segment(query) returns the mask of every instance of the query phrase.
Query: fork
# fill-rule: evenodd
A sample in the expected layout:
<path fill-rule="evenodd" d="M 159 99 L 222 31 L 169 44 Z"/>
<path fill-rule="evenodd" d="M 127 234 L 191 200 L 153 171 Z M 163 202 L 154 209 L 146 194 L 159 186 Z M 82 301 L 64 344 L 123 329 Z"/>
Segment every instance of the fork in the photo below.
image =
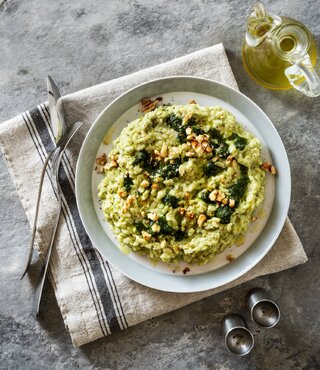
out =
<path fill-rule="evenodd" d="M 57 194 L 58 198 L 58 208 L 54 225 L 51 235 L 47 252 L 40 274 L 38 283 L 36 287 L 35 294 L 35 310 L 36 316 L 39 316 L 40 310 L 40 306 L 43 290 L 51 255 L 59 222 L 60 217 L 62 209 L 62 192 L 59 181 L 59 171 L 61 160 L 65 150 L 73 136 L 81 126 L 83 124 L 80 122 L 76 122 L 70 129 L 67 133 L 65 137 L 63 145 L 58 148 L 54 153 L 52 159 L 52 182 L 54 189 Z"/>
<path fill-rule="evenodd" d="M 54 157 L 57 156 L 62 148 L 66 147 L 66 146 L 72 137 L 81 125 L 79 127 L 75 126 L 79 124 L 78 122 L 72 126 L 68 131 L 65 131 L 62 137 L 58 143 L 54 150 L 49 153 L 43 165 L 42 170 L 40 177 L 40 181 L 38 190 L 36 207 L 34 220 L 33 224 L 31 240 L 29 246 L 29 252 L 24 271 L 20 278 L 22 280 L 28 270 L 30 266 L 33 252 L 34 245 L 37 228 L 37 223 L 40 205 L 43 183 L 47 167 L 50 159 L 52 158 L 52 164 L 54 161 Z"/>

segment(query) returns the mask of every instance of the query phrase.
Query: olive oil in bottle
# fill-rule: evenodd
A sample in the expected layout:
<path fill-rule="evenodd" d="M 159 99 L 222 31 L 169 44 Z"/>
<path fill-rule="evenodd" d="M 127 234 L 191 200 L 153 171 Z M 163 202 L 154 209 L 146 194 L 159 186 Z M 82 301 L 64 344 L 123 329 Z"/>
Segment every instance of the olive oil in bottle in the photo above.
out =
<path fill-rule="evenodd" d="M 242 52 L 243 65 L 250 77 L 263 86 L 270 89 L 281 90 L 289 89 L 293 87 L 310 96 L 315 96 L 320 95 L 320 80 L 313 68 L 316 63 L 317 55 L 316 43 L 310 31 L 300 22 L 294 19 L 287 17 L 280 17 L 266 13 L 262 4 L 257 3 L 249 17 L 248 21 L 246 37 Z"/>

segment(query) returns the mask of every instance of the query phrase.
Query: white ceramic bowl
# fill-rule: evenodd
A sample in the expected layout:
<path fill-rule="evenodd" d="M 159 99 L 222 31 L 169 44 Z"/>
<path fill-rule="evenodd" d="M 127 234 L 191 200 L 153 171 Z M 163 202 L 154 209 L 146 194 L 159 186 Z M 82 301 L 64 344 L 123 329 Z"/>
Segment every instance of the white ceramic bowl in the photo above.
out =
<path fill-rule="evenodd" d="M 256 265 L 270 249 L 281 231 L 287 214 L 290 201 L 291 184 L 289 164 L 285 150 L 279 135 L 269 119 L 258 106 L 245 96 L 237 91 L 217 82 L 207 79 L 185 76 L 180 77 L 169 77 L 151 81 L 133 88 L 112 102 L 97 118 L 86 137 L 79 156 L 76 174 L 76 192 L 77 202 L 81 218 L 88 234 L 94 245 L 106 259 L 128 277 L 144 285 L 161 290 L 175 292 L 194 292 L 215 288 L 225 284 L 239 277 Z M 93 171 L 95 159 L 99 153 L 110 150 L 110 146 L 104 147 L 102 141 L 106 134 L 113 140 L 127 123 L 133 120 L 139 113 L 137 108 L 141 99 L 146 96 L 163 96 L 166 102 L 172 102 L 176 104 L 186 104 L 190 99 L 194 99 L 201 105 L 219 105 L 235 114 L 237 121 L 261 140 L 263 144 L 263 156 L 265 160 L 271 160 L 278 169 L 278 175 L 276 179 L 268 177 L 264 207 L 264 216 L 254 232 L 249 231 L 247 241 L 244 246 L 234 248 L 225 252 L 210 264 L 203 267 L 194 267 L 191 274 L 184 275 L 178 271 L 183 271 L 184 263 L 180 270 L 164 264 L 153 265 L 145 258 L 132 253 L 128 255 L 122 253 L 116 245 L 117 243 L 110 230 L 99 208 L 96 196 L 96 187 L 101 178 Z M 237 258 L 231 263 L 226 263 L 226 255 L 232 252 Z M 172 273 L 173 268 L 179 273 Z"/>

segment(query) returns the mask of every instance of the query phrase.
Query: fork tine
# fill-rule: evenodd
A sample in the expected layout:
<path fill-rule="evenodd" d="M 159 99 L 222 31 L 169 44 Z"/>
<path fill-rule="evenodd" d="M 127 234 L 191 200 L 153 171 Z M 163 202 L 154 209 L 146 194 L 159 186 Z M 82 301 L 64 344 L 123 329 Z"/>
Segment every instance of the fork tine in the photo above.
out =
<path fill-rule="evenodd" d="M 71 139 L 77 130 L 81 127 L 82 123 L 80 122 L 76 122 L 68 131 L 65 136 L 62 142 L 61 143 L 61 148 L 64 148 L 68 143 Z"/>
<path fill-rule="evenodd" d="M 65 149 L 69 142 L 77 131 L 82 125 L 82 123 L 80 122 L 76 122 L 67 132 L 64 138 L 57 149 L 54 153 L 52 159 L 52 170 L 53 174 L 56 168 L 56 167 L 60 160 L 59 157 L 63 155 Z"/>
<path fill-rule="evenodd" d="M 77 131 L 82 125 L 82 122 L 76 122 L 70 129 L 67 133 L 64 141 L 62 146 L 61 144 L 62 151 L 66 147 L 74 135 Z"/>
<path fill-rule="evenodd" d="M 53 159 L 52 166 L 52 173 L 56 176 L 58 176 L 58 172 L 61 160 L 65 150 L 70 141 L 77 131 L 82 125 L 82 123 L 80 122 L 76 122 L 70 129 L 67 133 L 64 141 L 62 145 L 59 150 L 57 150 Z"/>

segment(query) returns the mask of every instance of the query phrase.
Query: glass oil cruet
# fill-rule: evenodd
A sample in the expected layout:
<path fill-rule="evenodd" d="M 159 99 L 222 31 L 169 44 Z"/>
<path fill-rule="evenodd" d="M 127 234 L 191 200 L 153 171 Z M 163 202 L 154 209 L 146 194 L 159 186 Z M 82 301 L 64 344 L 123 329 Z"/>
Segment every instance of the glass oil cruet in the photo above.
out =
<path fill-rule="evenodd" d="M 301 23 L 294 19 L 287 17 L 280 17 L 266 12 L 262 4 L 258 2 L 253 7 L 248 19 L 245 41 L 242 52 L 242 57 L 244 66 L 248 74 L 258 83 L 267 88 L 278 90 L 286 90 L 293 87 L 308 96 L 313 97 L 320 95 L 320 79 L 315 71 L 314 67 L 316 63 L 317 53 L 315 40 L 309 30 Z"/>

